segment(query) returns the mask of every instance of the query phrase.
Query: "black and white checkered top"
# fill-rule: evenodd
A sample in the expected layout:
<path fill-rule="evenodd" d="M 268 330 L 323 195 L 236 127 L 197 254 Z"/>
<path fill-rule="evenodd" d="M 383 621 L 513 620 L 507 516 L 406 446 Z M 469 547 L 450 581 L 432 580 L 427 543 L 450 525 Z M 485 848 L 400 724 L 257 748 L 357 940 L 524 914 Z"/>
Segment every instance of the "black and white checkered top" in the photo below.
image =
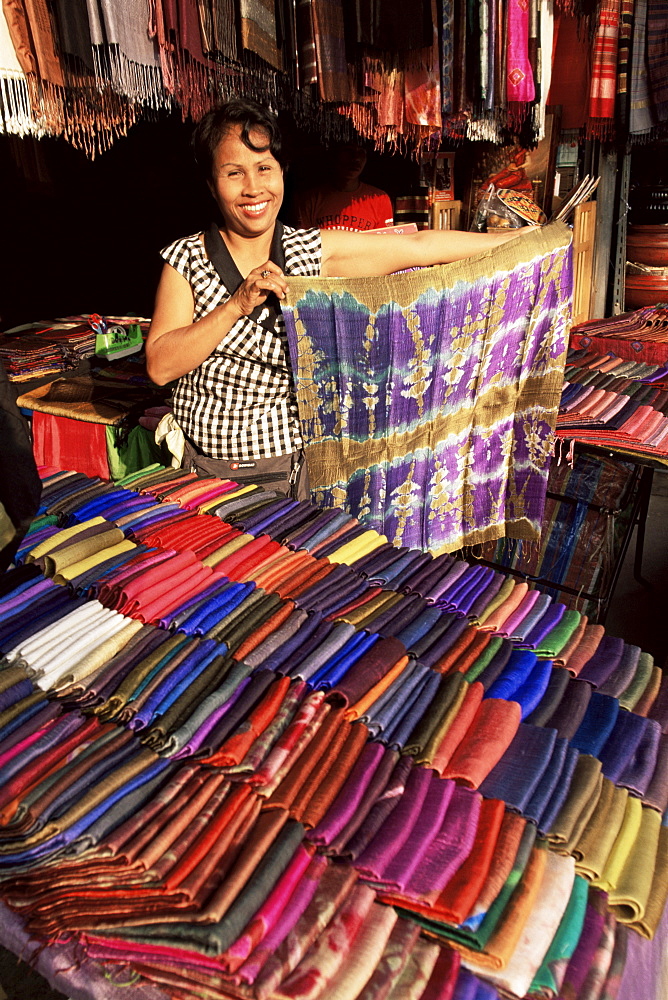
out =
<path fill-rule="evenodd" d="M 292 453 L 303 446 L 289 360 L 288 346 L 283 317 L 279 314 L 273 332 L 248 317 L 242 317 L 223 338 L 217 347 L 201 365 L 179 379 L 174 395 L 174 414 L 187 437 L 208 457 L 230 461 L 262 459 Z M 202 234 L 196 234 L 176 241 L 161 251 L 162 258 L 186 278 L 192 288 L 195 302 L 193 321 L 198 320 L 231 297 L 205 251 Z M 318 229 L 298 230 L 285 226 L 284 231 L 285 273 L 302 276 L 319 276 L 321 267 L 321 237 Z"/>

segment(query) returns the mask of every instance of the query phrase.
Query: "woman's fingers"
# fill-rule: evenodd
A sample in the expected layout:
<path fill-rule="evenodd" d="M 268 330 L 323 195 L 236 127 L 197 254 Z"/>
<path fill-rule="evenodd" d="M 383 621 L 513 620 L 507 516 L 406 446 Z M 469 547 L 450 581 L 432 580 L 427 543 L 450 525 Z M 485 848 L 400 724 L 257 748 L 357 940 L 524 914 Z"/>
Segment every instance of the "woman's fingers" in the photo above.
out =
<path fill-rule="evenodd" d="M 270 293 L 274 293 L 279 299 L 285 296 L 287 289 L 287 283 L 281 269 L 270 261 L 252 270 L 242 284 L 235 293 L 235 297 L 243 314 L 248 315 L 259 305 L 263 303 Z"/>

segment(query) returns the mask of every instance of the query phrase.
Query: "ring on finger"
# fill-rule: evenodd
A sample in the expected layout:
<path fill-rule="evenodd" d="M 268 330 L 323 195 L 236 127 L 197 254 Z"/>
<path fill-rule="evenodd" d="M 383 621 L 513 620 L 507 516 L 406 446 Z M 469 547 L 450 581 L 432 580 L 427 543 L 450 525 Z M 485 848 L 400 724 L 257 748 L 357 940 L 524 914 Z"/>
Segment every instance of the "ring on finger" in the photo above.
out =
<path fill-rule="evenodd" d="M 261 277 L 265 278 L 269 276 L 271 272 L 269 270 L 265 269 L 266 270 L 261 271 Z"/>

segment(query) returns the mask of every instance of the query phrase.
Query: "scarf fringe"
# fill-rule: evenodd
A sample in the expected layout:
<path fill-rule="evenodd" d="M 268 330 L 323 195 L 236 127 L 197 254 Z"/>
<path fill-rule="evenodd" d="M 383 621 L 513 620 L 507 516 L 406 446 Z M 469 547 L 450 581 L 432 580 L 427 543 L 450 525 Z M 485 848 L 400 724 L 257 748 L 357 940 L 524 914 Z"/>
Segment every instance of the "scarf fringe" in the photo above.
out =
<path fill-rule="evenodd" d="M 29 135 L 38 138 L 53 134 L 47 125 L 46 121 L 35 115 L 31 102 L 27 79 L 23 73 L 4 70 L 0 76 L 0 133 L 24 137 Z"/>
<path fill-rule="evenodd" d="M 162 74 L 158 65 L 141 64 L 129 59 L 115 44 L 93 46 L 93 55 L 96 79 L 100 87 L 111 86 L 117 93 L 154 111 L 171 108 L 173 103 L 163 86 Z"/>

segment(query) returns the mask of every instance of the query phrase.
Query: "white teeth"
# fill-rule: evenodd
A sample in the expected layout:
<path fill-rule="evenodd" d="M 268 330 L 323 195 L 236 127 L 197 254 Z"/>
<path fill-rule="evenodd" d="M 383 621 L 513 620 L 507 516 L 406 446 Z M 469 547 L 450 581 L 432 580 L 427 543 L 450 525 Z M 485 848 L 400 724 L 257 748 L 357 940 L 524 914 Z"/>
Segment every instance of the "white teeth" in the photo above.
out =
<path fill-rule="evenodd" d="M 252 205 L 248 204 L 241 207 L 246 212 L 254 214 L 258 214 L 264 210 L 269 202 L 265 202 L 261 203 Z"/>

